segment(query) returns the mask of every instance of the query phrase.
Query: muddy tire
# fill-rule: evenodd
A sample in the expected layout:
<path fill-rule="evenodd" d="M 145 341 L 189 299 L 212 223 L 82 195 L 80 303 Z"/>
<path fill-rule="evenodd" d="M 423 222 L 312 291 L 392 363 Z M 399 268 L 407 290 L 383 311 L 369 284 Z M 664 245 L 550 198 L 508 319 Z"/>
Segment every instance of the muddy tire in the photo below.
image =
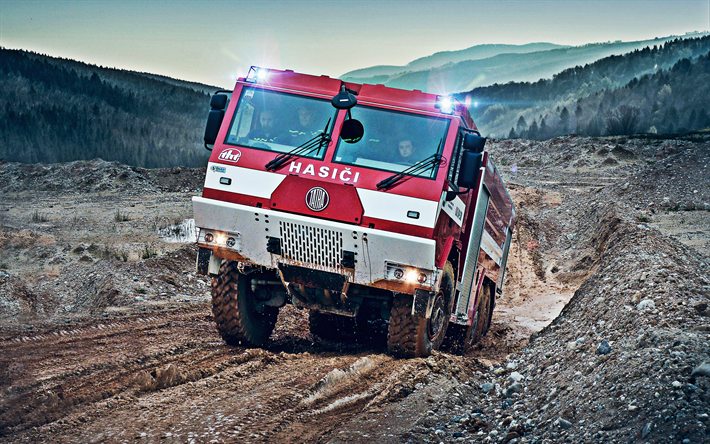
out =
<path fill-rule="evenodd" d="M 465 342 L 464 349 L 467 350 L 471 349 L 476 343 L 478 343 L 485 334 L 486 330 L 486 324 L 488 321 L 490 313 L 490 286 L 484 283 L 481 289 L 480 299 L 473 320 L 472 325 L 468 327 Z"/>
<path fill-rule="evenodd" d="M 334 314 L 319 312 L 315 310 L 309 310 L 309 328 L 312 335 L 324 340 L 338 341 L 354 337 L 357 331 L 355 318 L 351 318 Z"/>
<path fill-rule="evenodd" d="M 486 335 L 491 325 L 492 319 L 492 314 L 495 304 L 495 291 L 491 290 L 493 286 L 488 286 L 489 290 L 489 294 L 487 310 L 487 314 L 485 318 L 486 321 L 484 325 L 482 336 L 483 337 Z"/>
<path fill-rule="evenodd" d="M 443 342 L 450 318 L 454 283 L 453 267 L 447 262 L 442 275 L 442 281 L 439 290 L 435 296 L 431 318 L 427 319 L 424 313 L 416 316 L 412 316 L 412 307 L 413 299 L 412 295 L 400 294 L 396 295 L 391 310 L 387 341 L 389 351 L 395 355 L 405 357 L 424 357 L 430 355 L 433 350 L 438 350 Z"/>
<path fill-rule="evenodd" d="M 247 345 L 260 346 L 266 343 L 274 328 L 277 319 L 278 308 L 265 306 L 263 312 L 257 312 L 255 296 L 251 289 L 250 278 L 237 270 L 238 262 L 232 261 L 223 261 L 218 274 L 212 281 L 212 311 L 217 328 L 224 341 L 230 345 Z"/>

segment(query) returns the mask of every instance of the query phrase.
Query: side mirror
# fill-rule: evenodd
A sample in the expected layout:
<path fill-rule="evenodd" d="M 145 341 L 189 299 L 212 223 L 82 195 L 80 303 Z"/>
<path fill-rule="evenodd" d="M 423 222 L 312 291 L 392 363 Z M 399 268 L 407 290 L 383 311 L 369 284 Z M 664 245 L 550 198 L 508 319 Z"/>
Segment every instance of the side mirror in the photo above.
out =
<path fill-rule="evenodd" d="M 340 137 L 344 142 L 349 143 L 356 143 L 360 141 L 364 135 L 364 128 L 361 122 L 355 119 L 350 118 L 344 121 L 342 125 L 340 133 Z"/>
<path fill-rule="evenodd" d="M 469 151 L 475 153 L 482 153 L 484 149 L 485 145 L 487 139 L 478 135 L 470 133 L 466 133 L 464 136 L 463 145 L 464 150 Z"/>
<path fill-rule="evenodd" d="M 211 110 L 209 112 L 204 135 L 205 148 L 212 150 L 206 146 L 208 145 L 213 145 L 217 138 L 225 113 L 224 109 L 226 106 L 228 98 L 226 94 L 216 94 L 212 96 L 210 103 Z"/>
<path fill-rule="evenodd" d="M 356 92 L 351 90 L 350 90 L 343 85 L 341 87 L 341 91 L 332 98 L 331 101 L 332 106 L 340 110 L 348 110 L 354 107 L 357 103 L 357 98 L 352 94 Z"/>
<path fill-rule="evenodd" d="M 462 154 L 461 164 L 457 181 L 458 187 L 467 189 L 474 188 L 477 184 L 480 169 L 482 165 L 483 153 L 476 153 L 469 151 L 464 151 Z"/>

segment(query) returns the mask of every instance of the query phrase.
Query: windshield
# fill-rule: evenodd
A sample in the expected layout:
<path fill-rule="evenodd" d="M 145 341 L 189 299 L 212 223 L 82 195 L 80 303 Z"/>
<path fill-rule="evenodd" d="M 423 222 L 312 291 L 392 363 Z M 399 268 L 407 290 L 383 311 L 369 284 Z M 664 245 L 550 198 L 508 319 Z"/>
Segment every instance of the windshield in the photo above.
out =
<path fill-rule="evenodd" d="M 335 162 L 366 167 L 398 173 L 402 172 L 416 163 L 442 152 L 449 123 L 448 119 L 431 117 L 376 108 L 359 106 L 352 109 L 352 116 L 364 125 L 364 135 L 359 142 L 351 144 L 339 140 L 334 158 Z M 414 170 L 412 175 L 429 178 L 435 178 L 438 168 Z"/>
<path fill-rule="evenodd" d="M 329 100 L 325 100 L 276 92 L 246 86 L 242 91 L 237 108 L 226 139 L 226 144 L 243 146 L 282 153 L 289 152 L 323 132 L 329 120 L 333 118 L 335 112 Z M 320 149 L 309 153 L 304 157 L 323 158 L 328 144 L 324 144 Z"/>

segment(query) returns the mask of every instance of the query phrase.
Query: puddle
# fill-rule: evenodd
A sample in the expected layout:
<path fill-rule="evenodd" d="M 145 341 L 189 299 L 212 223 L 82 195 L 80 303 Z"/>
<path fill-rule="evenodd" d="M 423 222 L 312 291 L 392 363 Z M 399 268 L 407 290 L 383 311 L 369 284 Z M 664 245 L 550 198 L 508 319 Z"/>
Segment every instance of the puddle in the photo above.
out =
<path fill-rule="evenodd" d="M 182 223 L 175 225 L 171 225 L 167 227 L 158 229 L 158 233 L 164 241 L 172 243 L 187 243 L 196 242 L 196 238 L 195 223 L 194 219 L 185 219 Z"/>

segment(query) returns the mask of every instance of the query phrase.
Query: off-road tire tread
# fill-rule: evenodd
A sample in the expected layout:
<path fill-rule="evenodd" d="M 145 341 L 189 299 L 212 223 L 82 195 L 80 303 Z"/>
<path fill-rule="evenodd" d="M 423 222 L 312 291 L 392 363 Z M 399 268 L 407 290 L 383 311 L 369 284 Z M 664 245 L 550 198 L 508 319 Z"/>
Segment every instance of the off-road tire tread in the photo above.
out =
<path fill-rule="evenodd" d="M 388 350 L 395 355 L 405 357 L 424 357 L 430 355 L 432 350 L 437 350 L 443 342 L 444 337 L 439 338 L 438 343 L 430 343 L 427 332 L 427 322 L 424 315 L 413 317 L 411 313 L 413 300 L 413 296 L 400 294 L 393 301 L 388 332 Z M 449 291 L 448 300 L 445 301 L 447 313 L 443 327 L 445 336 L 451 311 L 454 283 L 455 278 L 452 265 L 447 261 L 442 274 L 449 282 Z"/>
<path fill-rule="evenodd" d="M 239 262 L 233 261 L 223 261 L 220 267 L 219 274 L 212 280 L 212 312 L 217 329 L 225 342 L 230 345 L 247 345 L 260 346 L 266 343 L 274 328 L 277 319 L 278 309 L 271 307 L 267 307 L 264 313 L 256 313 L 251 306 L 251 301 L 247 300 L 251 295 L 251 288 L 243 288 L 240 295 L 239 279 L 241 275 L 242 283 L 246 286 L 246 277 L 240 274 L 237 268 Z"/>
<path fill-rule="evenodd" d="M 419 325 L 418 320 L 411 315 L 412 305 L 413 300 L 412 296 L 404 295 L 401 294 L 394 298 L 393 305 L 391 311 L 387 342 L 389 351 L 395 355 L 403 357 L 418 357 L 417 351 L 417 330 Z"/>

